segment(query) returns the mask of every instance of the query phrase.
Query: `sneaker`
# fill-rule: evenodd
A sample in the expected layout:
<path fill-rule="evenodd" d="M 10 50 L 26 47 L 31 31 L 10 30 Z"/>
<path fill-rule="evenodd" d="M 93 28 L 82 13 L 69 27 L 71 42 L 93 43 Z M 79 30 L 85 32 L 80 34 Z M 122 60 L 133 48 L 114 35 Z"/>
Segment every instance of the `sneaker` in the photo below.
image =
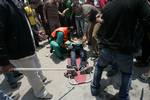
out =
<path fill-rule="evenodd" d="M 111 99 L 110 97 L 110 100 L 120 100 L 118 94 L 114 95 Z"/>
<path fill-rule="evenodd" d="M 120 98 L 119 95 L 119 93 L 118 93 L 111 98 L 109 99 L 112 100 L 130 100 L 130 98 L 128 97 L 124 98 Z"/>
<path fill-rule="evenodd" d="M 92 72 L 93 68 L 92 66 L 88 66 L 86 67 L 82 67 L 80 70 L 80 74 L 90 74 Z"/>
<path fill-rule="evenodd" d="M 78 70 L 77 66 L 71 66 L 76 70 L 74 71 L 78 71 Z"/>
<path fill-rule="evenodd" d="M 14 100 L 18 100 L 20 98 L 20 94 L 18 93 L 16 94 L 15 94 L 11 96 L 10 97 Z"/>
<path fill-rule="evenodd" d="M 64 75 L 66 78 L 75 79 L 73 78 L 75 77 L 70 74 L 66 72 L 65 71 Z"/>
<path fill-rule="evenodd" d="M 70 69 L 74 68 L 77 72 L 78 70 L 77 66 L 66 65 L 68 66 L 65 66 L 69 69 Z"/>
<path fill-rule="evenodd" d="M 106 75 L 108 76 L 106 77 L 111 77 L 117 74 L 118 70 L 116 69 L 112 69 L 108 71 Z"/>
<path fill-rule="evenodd" d="M 97 88 L 92 85 L 90 87 L 92 96 L 98 96 L 100 93 L 100 88 Z"/>
<path fill-rule="evenodd" d="M 65 67 L 69 69 L 73 67 L 71 65 L 67 65 L 67 66 Z"/>
<path fill-rule="evenodd" d="M 67 69 L 67 73 L 70 74 L 72 75 L 70 76 L 77 76 L 77 73 L 75 69 L 73 68 L 69 68 L 71 69 Z"/>
<path fill-rule="evenodd" d="M 39 99 L 43 99 L 48 100 L 53 98 L 53 95 L 49 93 L 47 93 L 47 95 L 43 97 L 36 97 Z"/>

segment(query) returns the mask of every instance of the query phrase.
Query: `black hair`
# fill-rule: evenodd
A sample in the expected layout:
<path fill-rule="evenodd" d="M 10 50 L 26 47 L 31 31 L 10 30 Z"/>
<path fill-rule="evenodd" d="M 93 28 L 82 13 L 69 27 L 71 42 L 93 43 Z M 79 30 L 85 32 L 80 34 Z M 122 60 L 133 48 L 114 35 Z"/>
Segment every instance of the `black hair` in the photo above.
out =
<path fill-rule="evenodd" d="M 90 22 L 96 21 L 96 15 L 99 13 L 97 11 L 92 9 L 90 12 L 89 19 Z"/>
<path fill-rule="evenodd" d="M 79 3 L 77 2 L 72 4 L 72 9 L 78 8 L 82 8 L 82 5 Z"/>

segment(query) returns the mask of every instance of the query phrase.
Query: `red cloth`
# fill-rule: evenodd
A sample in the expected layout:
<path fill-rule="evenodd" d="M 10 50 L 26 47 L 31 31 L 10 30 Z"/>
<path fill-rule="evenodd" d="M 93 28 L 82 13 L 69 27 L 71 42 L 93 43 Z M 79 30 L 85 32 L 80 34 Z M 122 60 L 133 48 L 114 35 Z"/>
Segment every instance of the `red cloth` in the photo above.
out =
<path fill-rule="evenodd" d="M 106 5 L 107 1 L 108 0 L 99 0 L 99 4 L 102 9 L 105 5 Z"/>

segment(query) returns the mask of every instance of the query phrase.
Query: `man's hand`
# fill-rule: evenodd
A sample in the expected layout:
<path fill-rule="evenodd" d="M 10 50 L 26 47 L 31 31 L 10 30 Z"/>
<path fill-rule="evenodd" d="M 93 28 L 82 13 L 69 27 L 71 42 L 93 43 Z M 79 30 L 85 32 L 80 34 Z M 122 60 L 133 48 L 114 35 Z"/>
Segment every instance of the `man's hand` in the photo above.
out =
<path fill-rule="evenodd" d="M 6 73 L 12 71 L 14 67 L 12 66 L 14 65 L 9 64 L 8 65 L 2 66 L 0 68 L 0 73 Z"/>
<path fill-rule="evenodd" d="M 68 8 L 67 8 L 62 12 L 65 16 L 65 13 L 70 9 Z"/>
<path fill-rule="evenodd" d="M 62 16 L 64 16 L 64 13 L 62 13 L 59 11 L 58 10 L 58 14 Z"/>
<path fill-rule="evenodd" d="M 102 17 L 102 14 L 97 14 L 96 17 L 96 22 L 101 23 L 105 22 L 104 21 L 101 17 Z"/>

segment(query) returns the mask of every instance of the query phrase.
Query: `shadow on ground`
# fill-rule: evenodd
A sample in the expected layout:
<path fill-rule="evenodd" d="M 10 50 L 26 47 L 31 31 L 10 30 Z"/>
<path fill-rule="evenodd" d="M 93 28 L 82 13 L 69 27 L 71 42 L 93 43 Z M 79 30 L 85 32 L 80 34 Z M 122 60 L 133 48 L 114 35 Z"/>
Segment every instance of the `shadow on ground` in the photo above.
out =
<path fill-rule="evenodd" d="M 26 93 L 21 99 L 22 100 L 42 100 L 37 98 L 36 98 L 33 93 L 32 89 L 30 88 Z"/>
<path fill-rule="evenodd" d="M 58 58 L 55 54 L 52 53 L 50 56 L 50 60 L 51 58 L 52 60 L 55 64 L 58 64 L 62 61 L 66 59 L 66 58 L 62 60 Z"/>

